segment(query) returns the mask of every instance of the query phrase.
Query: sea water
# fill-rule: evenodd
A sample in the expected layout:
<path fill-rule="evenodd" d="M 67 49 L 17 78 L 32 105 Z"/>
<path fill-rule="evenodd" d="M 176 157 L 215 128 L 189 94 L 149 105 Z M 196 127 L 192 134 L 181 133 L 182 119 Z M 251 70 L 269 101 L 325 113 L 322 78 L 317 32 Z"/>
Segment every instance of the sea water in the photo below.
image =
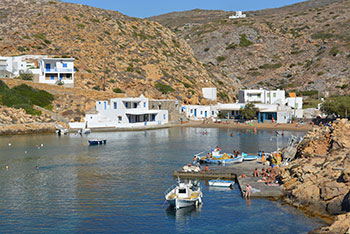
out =
<path fill-rule="evenodd" d="M 237 130 L 210 128 L 172 128 L 159 130 L 124 132 L 93 133 L 88 136 L 70 134 L 59 137 L 54 135 L 10 136 L 0 136 L 0 233 L 306 233 L 323 224 L 321 220 L 309 217 L 292 207 L 266 199 L 254 199 L 247 201 L 243 199 L 237 186 L 232 189 L 219 189 L 211 188 L 202 180 L 203 204 L 200 208 L 185 208 L 174 212 L 164 200 L 164 192 L 174 183 L 173 172 L 191 161 L 194 154 L 219 146 L 227 153 L 237 149 L 241 152 L 255 153 L 259 150 L 270 152 L 286 145 L 291 135 L 302 136 L 302 132 L 284 132 L 284 136 L 270 130 L 258 130 L 256 134 L 250 130 Z M 88 146 L 89 138 L 107 138 L 107 145 Z"/>

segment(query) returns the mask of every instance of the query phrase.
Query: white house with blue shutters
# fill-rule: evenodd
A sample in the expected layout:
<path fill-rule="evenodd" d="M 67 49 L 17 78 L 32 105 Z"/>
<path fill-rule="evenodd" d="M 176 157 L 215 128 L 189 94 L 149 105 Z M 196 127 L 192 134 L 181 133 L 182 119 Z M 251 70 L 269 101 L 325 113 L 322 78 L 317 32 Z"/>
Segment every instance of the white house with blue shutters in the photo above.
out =
<path fill-rule="evenodd" d="M 50 58 L 46 55 L 21 55 L 23 56 L 5 57 L 0 57 L 0 77 L 5 77 L 9 78 L 18 77 L 22 73 L 32 73 L 34 77 L 33 81 L 38 83 L 55 84 L 62 83 L 67 86 L 74 86 L 74 58 Z"/>
<path fill-rule="evenodd" d="M 163 125 L 168 123 L 168 110 L 149 110 L 149 99 L 142 95 L 139 97 L 115 98 L 108 101 L 96 101 L 96 113 L 90 114 L 86 114 L 85 119 L 84 127 L 91 128 L 131 128 L 136 127 L 136 128 L 155 125 Z"/>
<path fill-rule="evenodd" d="M 31 69 L 31 71 L 35 74 L 39 74 L 39 83 L 55 84 L 59 83 L 59 81 L 63 82 L 64 85 L 73 86 L 74 84 L 74 58 L 42 58 L 38 60 L 39 69 Z"/>

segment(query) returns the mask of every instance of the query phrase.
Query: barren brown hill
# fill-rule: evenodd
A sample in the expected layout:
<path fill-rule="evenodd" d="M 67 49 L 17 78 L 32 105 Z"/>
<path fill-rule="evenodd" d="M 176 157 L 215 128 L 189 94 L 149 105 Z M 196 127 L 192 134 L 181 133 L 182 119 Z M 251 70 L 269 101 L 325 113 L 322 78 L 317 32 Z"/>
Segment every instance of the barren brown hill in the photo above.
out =
<path fill-rule="evenodd" d="M 184 12 L 178 12 L 150 18 L 170 27 L 177 35 L 185 39 L 192 48 L 196 58 L 202 62 L 223 87 L 229 83 L 248 88 L 281 88 L 289 90 L 298 90 L 321 91 L 320 94 L 350 94 L 350 38 L 349 34 L 350 26 L 350 1 L 313 0 L 277 9 L 270 9 L 248 13 L 248 17 L 239 19 L 227 19 L 232 12 L 195 10 Z M 169 18 L 174 24 L 169 24 Z M 175 26 L 174 22 L 179 22 Z M 175 20 L 177 16 L 179 20 Z"/>
<path fill-rule="evenodd" d="M 0 5 L 0 46 L 1 56 L 11 56 L 23 54 L 48 54 L 54 56 L 66 56 L 75 58 L 75 66 L 77 70 L 75 86 L 80 88 L 89 89 L 113 90 L 119 88 L 128 95 L 137 96 L 142 93 L 151 98 L 176 98 L 196 104 L 201 98 L 201 88 L 215 86 L 219 83 L 210 77 L 204 66 L 193 56 L 192 50 L 184 40 L 178 38 L 175 33 L 156 22 L 125 16 L 118 12 L 90 7 L 83 5 L 44 0 L 1 0 Z M 222 97 L 227 98 L 229 93 L 233 91 L 231 87 L 224 87 Z"/>

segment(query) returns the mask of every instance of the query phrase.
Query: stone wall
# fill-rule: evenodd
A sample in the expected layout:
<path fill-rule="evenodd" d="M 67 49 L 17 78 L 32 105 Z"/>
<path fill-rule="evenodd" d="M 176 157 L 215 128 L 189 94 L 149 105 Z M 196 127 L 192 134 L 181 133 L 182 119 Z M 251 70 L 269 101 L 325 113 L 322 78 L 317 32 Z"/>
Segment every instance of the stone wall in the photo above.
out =
<path fill-rule="evenodd" d="M 170 123 L 178 123 L 180 120 L 181 116 L 179 110 L 180 106 L 177 100 L 164 100 L 158 99 L 160 100 L 154 99 L 153 100 L 149 100 L 149 109 L 157 110 L 161 109 L 166 110 L 168 110 L 169 122 Z"/>

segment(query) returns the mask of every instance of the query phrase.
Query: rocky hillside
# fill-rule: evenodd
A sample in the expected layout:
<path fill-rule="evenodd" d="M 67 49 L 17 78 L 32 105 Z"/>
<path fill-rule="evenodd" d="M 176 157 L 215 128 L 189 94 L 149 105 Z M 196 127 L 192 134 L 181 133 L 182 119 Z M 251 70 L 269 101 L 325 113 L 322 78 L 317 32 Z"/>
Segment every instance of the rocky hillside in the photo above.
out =
<path fill-rule="evenodd" d="M 212 76 L 218 80 L 218 86 L 223 87 L 234 84 L 238 87 L 255 88 L 281 88 L 289 90 L 318 90 L 325 94 L 350 94 L 350 38 L 348 33 L 350 29 L 350 0 L 337 1 L 325 0 L 319 1 L 313 0 L 286 7 L 253 12 L 248 12 L 248 17 L 239 19 L 227 19 L 233 12 L 195 10 L 184 12 L 178 12 L 150 18 L 170 27 L 178 36 L 184 38 L 194 51 L 195 57 L 205 65 Z"/>
<path fill-rule="evenodd" d="M 11 56 L 25 54 L 48 54 L 54 56 L 75 57 L 76 77 L 75 87 L 90 89 L 112 90 L 117 88 L 131 96 L 137 96 L 143 93 L 150 98 L 176 98 L 196 104 L 201 98 L 201 87 L 213 87 L 219 83 L 209 75 L 205 68 L 193 55 L 192 50 L 184 40 L 180 39 L 170 30 L 156 22 L 125 16 L 118 12 L 100 9 L 77 4 L 72 4 L 48 0 L 1 0 L 0 5 L 0 46 L 1 56 Z M 222 97 L 226 98 L 232 88 L 224 87 Z"/>
<path fill-rule="evenodd" d="M 344 119 L 335 124 L 331 127 L 317 127 L 307 135 L 298 150 L 298 158 L 290 163 L 287 167 L 281 168 L 281 173 L 285 188 L 285 199 L 296 206 L 306 210 L 311 213 L 316 214 L 335 216 L 335 222 L 329 227 L 323 228 L 314 233 L 346 233 L 350 228 L 350 130 L 350 122 Z"/>

